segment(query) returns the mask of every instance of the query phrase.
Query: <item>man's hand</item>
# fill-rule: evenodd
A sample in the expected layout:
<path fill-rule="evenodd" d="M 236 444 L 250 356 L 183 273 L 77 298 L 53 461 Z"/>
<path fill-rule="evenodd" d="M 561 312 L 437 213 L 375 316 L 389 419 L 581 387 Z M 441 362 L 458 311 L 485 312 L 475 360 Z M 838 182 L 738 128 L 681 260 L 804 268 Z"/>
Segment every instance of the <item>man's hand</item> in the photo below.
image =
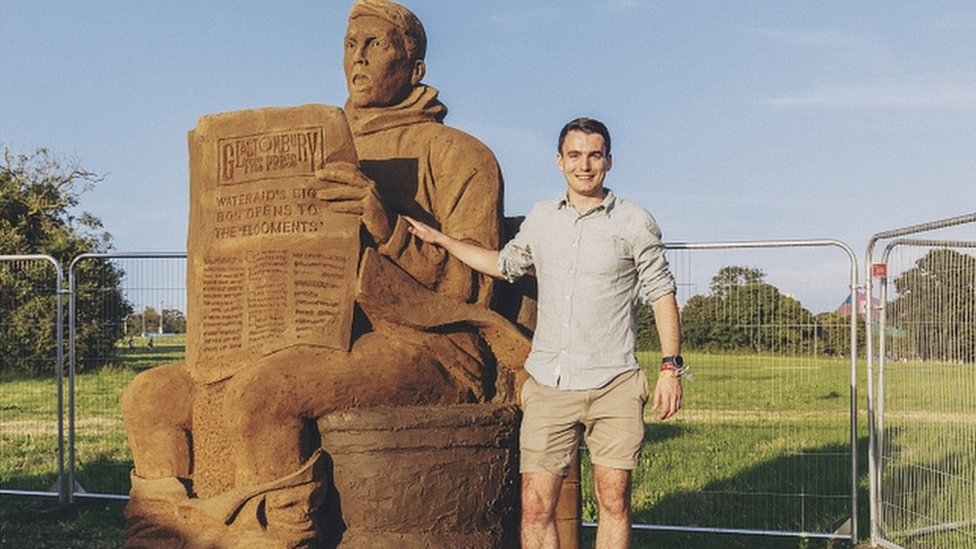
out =
<path fill-rule="evenodd" d="M 405 215 L 404 218 L 408 223 L 408 231 L 425 242 L 438 245 L 442 245 L 446 239 L 446 235 L 426 224 Z"/>
<path fill-rule="evenodd" d="M 683 392 L 680 377 L 672 377 L 670 370 L 664 375 L 659 375 L 654 392 L 653 403 L 652 409 L 656 410 L 660 406 L 661 411 L 658 417 L 663 421 L 675 415 L 682 406 L 683 400 Z"/>
<path fill-rule="evenodd" d="M 426 224 L 404 215 L 404 219 L 408 222 L 408 231 L 416 237 L 425 242 L 439 246 L 445 249 L 466 265 L 480 272 L 496 278 L 503 278 L 498 266 L 499 251 L 487 249 L 475 243 L 458 240 Z"/>
<path fill-rule="evenodd" d="M 360 215 L 364 226 L 378 244 L 386 242 L 392 234 L 392 226 L 391 217 L 378 194 L 375 183 L 364 175 L 356 165 L 344 162 L 328 163 L 323 169 L 315 171 L 317 179 L 338 184 L 318 191 L 316 196 L 327 204 L 332 212 Z"/>

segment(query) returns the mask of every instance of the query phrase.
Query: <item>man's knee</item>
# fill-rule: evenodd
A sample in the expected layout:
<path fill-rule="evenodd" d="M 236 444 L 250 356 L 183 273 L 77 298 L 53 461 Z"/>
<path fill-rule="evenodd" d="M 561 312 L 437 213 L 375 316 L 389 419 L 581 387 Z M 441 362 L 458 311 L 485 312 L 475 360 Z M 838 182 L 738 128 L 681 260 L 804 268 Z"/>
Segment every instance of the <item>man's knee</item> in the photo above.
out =
<path fill-rule="evenodd" d="M 630 511 L 631 487 L 631 472 L 627 470 L 617 469 L 594 464 L 593 470 L 594 476 L 594 484 L 600 516 L 628 516 Z"/>
<path fill-rule="evenodd" d="M 532 524 L 542 524 L 554 521 L 556 508 L 563 479 L 559 476 L 548 472 L 539 472 L 535 473 L 522 473 L 522 513 L 523 521 Z"/>

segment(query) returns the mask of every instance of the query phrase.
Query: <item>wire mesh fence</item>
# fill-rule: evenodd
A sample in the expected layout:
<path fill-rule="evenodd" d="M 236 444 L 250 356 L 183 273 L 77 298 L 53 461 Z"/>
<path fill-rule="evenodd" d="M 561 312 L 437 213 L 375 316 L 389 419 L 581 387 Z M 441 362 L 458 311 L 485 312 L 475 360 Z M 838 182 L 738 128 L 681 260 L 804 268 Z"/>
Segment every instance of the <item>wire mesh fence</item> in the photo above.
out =
<path fill-rule="evenodd" d="M 685 407 L 674 420 L 661 424 L 649 409 L 647 434 L 640 468 L 634 472 L 634 520 L 636 529 L 709 534 L 722 533 L 748 537 L 745 547 L 762 547 L 759 535 L 772 547 L 786 537 L 852 540 L 856 526 L 856 447 L 866 439 L 866 428 L 856 426 L 856 365 L 851 350 L 856 343 L 850 296 L 856 293 L 856 260 L 849 248 L 835 240 L 749 243 L 671 244 L 667 253 L 679 284 L 684 354 L 695 379 L 685 382 Z M 656 353 L 645 355 L 649 375 L 656 379 Z"/>
<path fill-rule="evenodd" d="M 676 421 L 656 424 L 650 411 L 642 466 L 635 472 L 634 517 L 637 529 L 841 539 L 856 537 L 858 501 L 858 448 L 867 448 L 868 426 L 883 443 L 878 519 L 881 545 L 920 547 L 949 540 L 947 547 L 965 547 L 973 541 L 976 437 L 972 302 L 906 291 L 912 269 L 943 273 L 973 291 L 972 251 L 960 246 L 901 244 L 890 253 L 884 299 L 857 285 L 856 263 L 846 246 L 833 240 L 728 244 L 673 244 L 667 252 L 678 280 L 686 354 L 696 379 L 686 384 L 685 408 Z M 0 391 L 0 487 L 4 492 L 35 491 L 58 494 L 58 484 L 76 487 L 68 496 L 126 497 L 131 461 L 119 410 L 121 392 L 137 372 L 184 358 L 185 258 L 183 254 L 91 254 L 71 263 L 69 291 L 61 292 L 60 267 L 51 259 L 0 258 L 0 337 L 5 343 Z M 880 370 L 884 381 L 878 427 L 857 422 L 856 409 L 866 409 L 858 394 L 856 358 L 866 347 L 884 347 Z M 30 351 L 22 325 L 49 342 L 47 352 Z M 949 249 L 944 268 L 918 265 L 931 251 Z M 25 304 L 36 302 L 33 321 L 14 321 L 13 314 L 26 315 Z M 875 331 L 886 316 L 885 338 L 864 338 L 866 328 Z M 12 370 L 13 360 L 40 375 L 40 380 Z M 60 315 L 57 303 L 62 294 L 71 294 L 70 308 Z M 58 319 L 65 316 L 65 344 L 58 345 Z M 657 355 L 641 354 L 650 372 Z M 58 410 L 62 386 L 67 403 L 63 416 Z M 88 331 L 92 323 L 109 325 L 109 330 Z M 971 232 L 954 240 L 973 241 Z M 69 472 L 58 476 L 64 462 Z"/>
<path fill-rule="evenodd" d="M 75 496 L 126 497 L 130 486 L 131 455 L 121 417 L 121 393 L 138 372 L 163 364 L 181 361 L 185 355 L 186 267 L 185 253 L 173 254 L 85 254 L 75 259 L 70 266 L 69 281 L 71 300 L 69 328 L 70 339 L 76 343 L 70 355 L 70 377 L 68 477 L 79 488 Z M 103 329 L 89 335 L 80 324 L 91 319 L 98 319 L 96 324 L 112 324 L 116 329 Z M 89 352 L 81 352 L 79 342 L 84 342 Z"/>
<path fill-rule="evenodd" d="M 63 366 L 64 353 L 62 323 L 63 316 L 62 271 L 56 260 L 47 256 L 0 256 L 0 492 L 58 496 L 64 499 L 61 481 L 64 477 Z"/>
<path fill-rule="evenodd" d="M 952 228 L 937 227 L 934 233 L 927 230 L 909 232 L 932 238 L 901 238 L 890 241 L 877 265 L 879 288 L 872 334 L 877 344 L 877 395 L 875 438 L 876 479 L 872 501 L 874 506 L 872 536 L 876 543 L 885 547 L 962 549 L 976 546 L 976 252 L 976 214 L 973 219 Z"/>

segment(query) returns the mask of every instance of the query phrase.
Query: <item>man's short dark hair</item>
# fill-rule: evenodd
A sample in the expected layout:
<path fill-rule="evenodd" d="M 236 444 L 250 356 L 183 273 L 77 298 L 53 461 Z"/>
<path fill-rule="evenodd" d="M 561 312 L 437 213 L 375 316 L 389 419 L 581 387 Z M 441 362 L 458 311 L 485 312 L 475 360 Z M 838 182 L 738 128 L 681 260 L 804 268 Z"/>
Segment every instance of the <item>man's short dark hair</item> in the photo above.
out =
<path fill-rule="evenodd" d="M 566 124 L 560 132 L 557 147 L 557 152 L 561 154 L 563 144 L 567 134 L 571 131 L 581 131 L 588 134 L 598 134 L 603 137 L 605 148 L 605 154 L 609 155 L 611 151 L 611 140 L 609 131 L 603 123 L 595 119 L 585 117 L 581 117 L 573 120 Z"/>

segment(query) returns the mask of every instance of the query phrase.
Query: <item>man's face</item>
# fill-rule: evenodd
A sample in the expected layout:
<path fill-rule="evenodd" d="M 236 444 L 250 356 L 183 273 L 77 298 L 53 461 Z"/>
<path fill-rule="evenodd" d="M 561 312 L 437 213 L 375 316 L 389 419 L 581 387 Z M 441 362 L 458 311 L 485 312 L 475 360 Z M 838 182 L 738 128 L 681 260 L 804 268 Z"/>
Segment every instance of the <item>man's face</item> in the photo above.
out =
<path fill-rule="evenodd" d="M 398 103 L 408 95 L 413 86 L 413 65 L 410 61 L 401 36 L 393 24 L 381 18 L 373 16 L 361 16 L 350 20 L 345 38 L 344 53 L 344 69 L 350 101 L 354 106 L 362 107 L 388 106 Z"/>
<path fill-rule="evenodd" d="M 571 130 L 566 135 L 560 152 L 557 156 L 557 166 L 563 173 L 569 187 L 568 192 L 582 197 L 593 198 L 602 198 L 604 194 L 603 183 L 607 173 L 610 169 L 612 164 L 612 158 L 606 151 L 603 137 L 597 133 L 588 133 L 577 130 Z"/>

